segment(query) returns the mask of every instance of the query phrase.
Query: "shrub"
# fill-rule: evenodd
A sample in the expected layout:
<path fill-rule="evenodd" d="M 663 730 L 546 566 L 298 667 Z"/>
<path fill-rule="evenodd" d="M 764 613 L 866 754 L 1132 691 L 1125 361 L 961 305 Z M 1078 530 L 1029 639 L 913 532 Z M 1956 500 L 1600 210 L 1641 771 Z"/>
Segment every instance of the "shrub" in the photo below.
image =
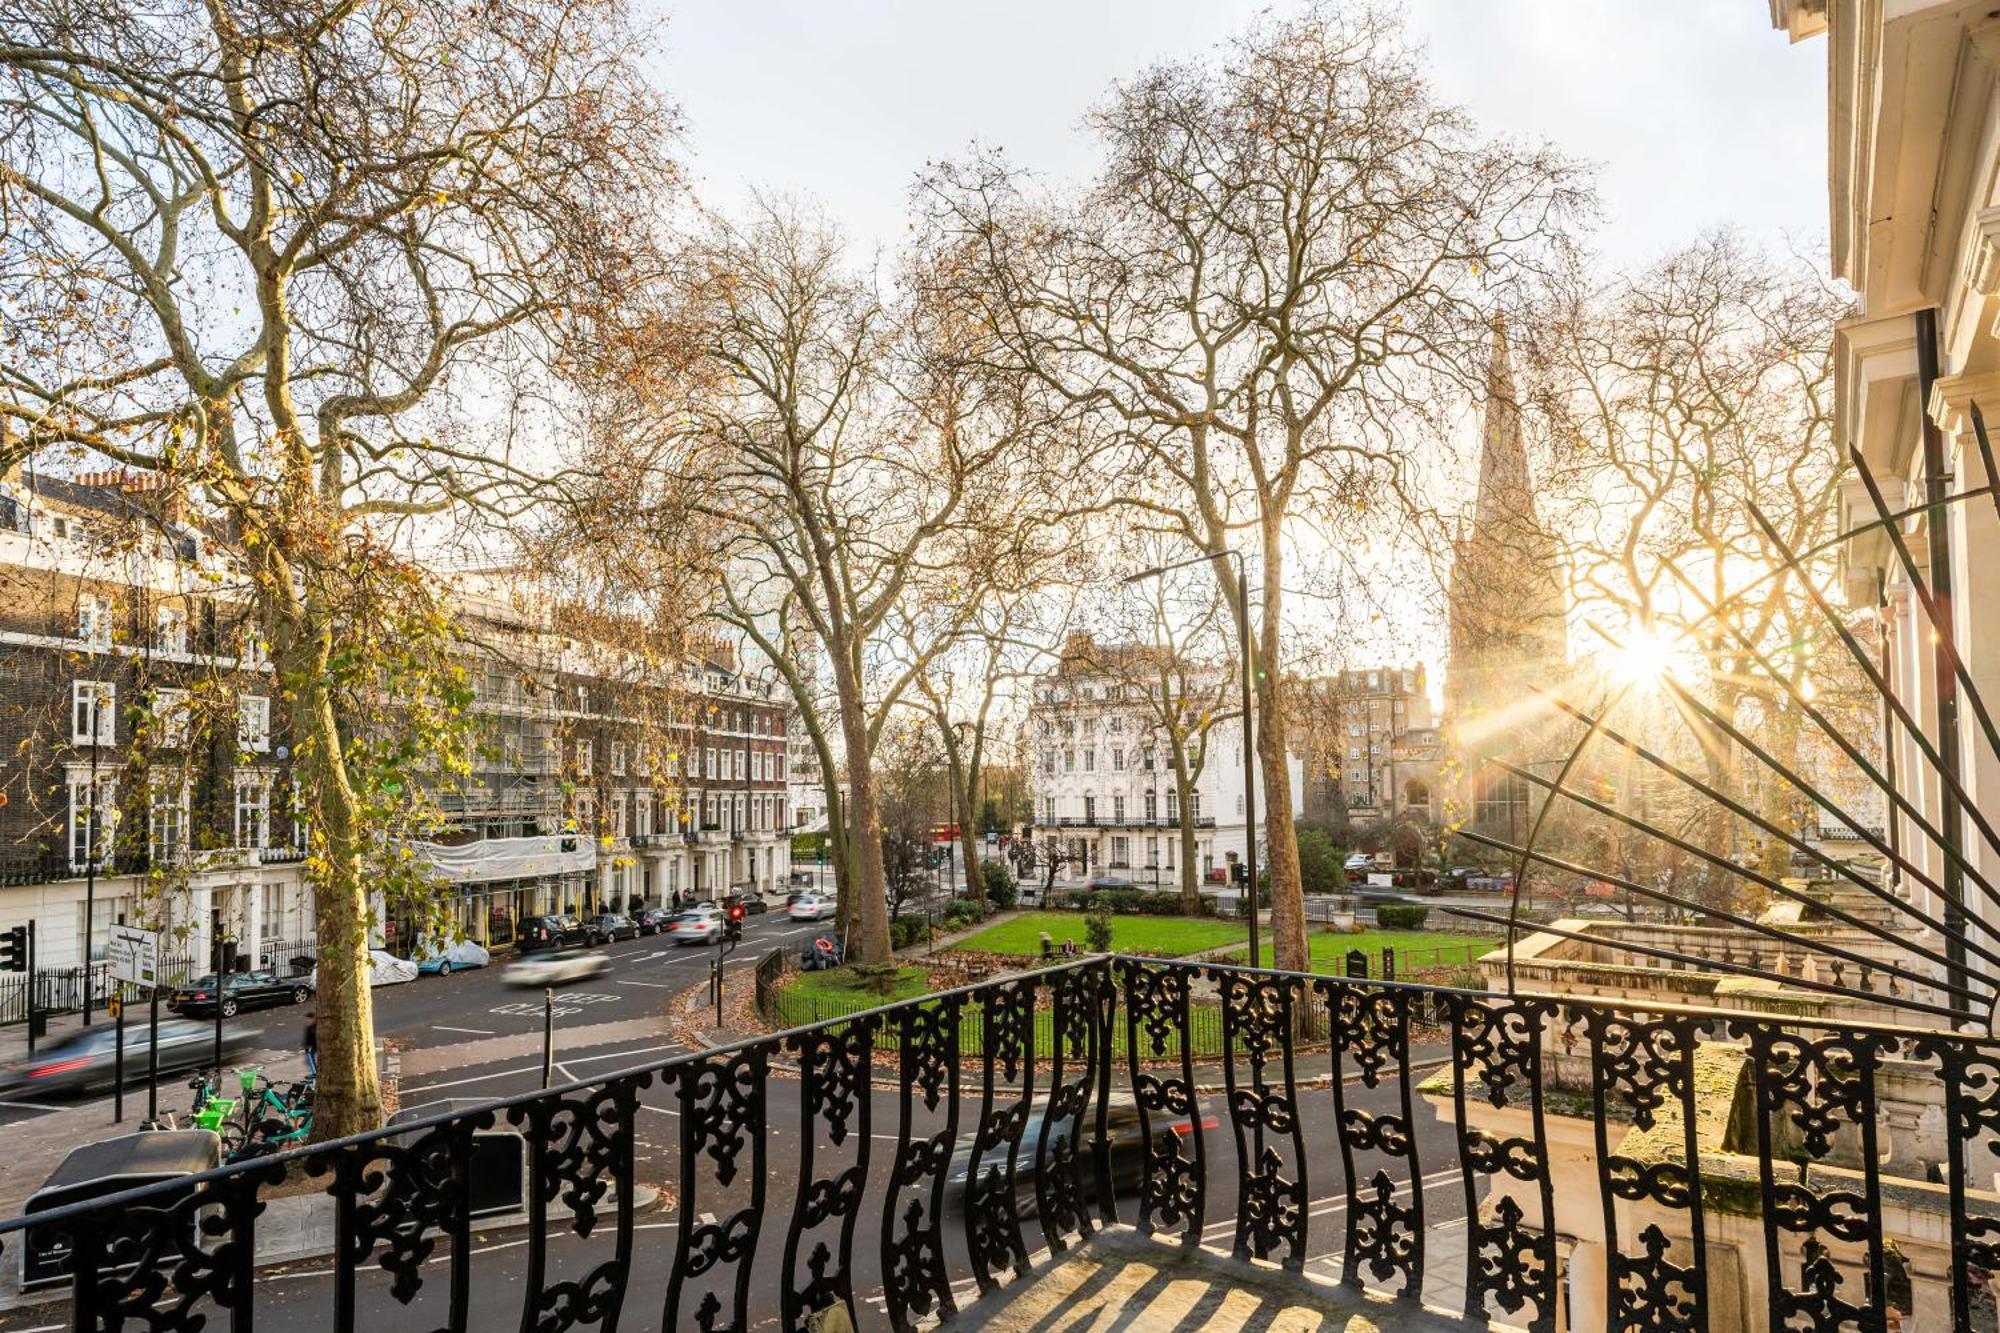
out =
<path fill-rule="evenodd" d="M 1112 925 L 1110 912 L 1102 908 L 1095 908 L 1085 915 L 1085 940 L 1087 951 L 1094 953 L 1109 953 L 1112 947 Z"/>
<path fill-rule="evenodd" d="M 980 862 L 988 903 L 997 908 L 1012 908 L 1019 902 L 1019 887 L 1013 868 L 1005 861 L 987 859 Z"/>
<path fill-rule="evenodd" d="M 978 904 L 969 899 L 956 899 L 946 908 L 944 914 L 944 923 L 946 927 L 954 929 L 962 928 L 980 921 L 984 917 Z"/>
<path fill-rule="evenodd" d="M 1376 911 L 1377 924 L 1384 930 L 1422 930 L 1431 908 L 1422 905 L 1404 904 L 1382 904 Z"/>
<path fill-rule="evenodd" d="M 1301 826 L 1297 835 L 1297 848 L 1303 892 L 1310 894 L 1329 894 L 1343 892 L 1346 888 L 1343 852 L 1322 829 Z"/>
<path fill-rule="evenodd" d="M 929 925 L 924 916 L 906 913 L 895 916 L 890 923 L 890 940 L 892 949 L 899 950 L 910 947 L 925 940 L 929 934 Z"/>

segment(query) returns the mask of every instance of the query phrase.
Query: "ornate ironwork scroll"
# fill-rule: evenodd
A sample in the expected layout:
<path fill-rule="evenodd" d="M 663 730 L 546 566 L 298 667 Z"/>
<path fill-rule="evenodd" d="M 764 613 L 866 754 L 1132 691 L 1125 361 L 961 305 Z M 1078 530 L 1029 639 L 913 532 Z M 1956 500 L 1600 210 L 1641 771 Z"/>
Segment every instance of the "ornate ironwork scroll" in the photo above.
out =
<path fill-rule="evenodd" d="M 1584 1025 L 1590 1051 L 1595 1142 L 1603 1198 L 1608 1300 L 1613 1326 L 1643 1329 L 1700 1329 L 1708 1327 L 1709 1305 L 1700 1257 L 1706 1244 L 1701 1194 L 1694 1069 L 1699 1030 L 1694 1020 L 1683 1016 L 1652 1017 L 1578 1005 L 1569 1011 L 1570 1022 Z M 1614 1102 L 1629 1108 L 1631 1123 L 1639 1130 L 1652 1130 L 1668 1101 L 1674 1101 L 1683 1130 L 1679 1160 L 1639 1160 L 1613 1153 L 1609 1129 Z M 1649 1203 L 1688 1214 L 1688 1262 L 1672 1260 L 1673 1238 L 1655 1221 L 1635 1237 L 1644 1253 L 1635 1256 L 1621 1250 L 1617 1225 L 1619 1200 Z"/>
<path fill-rule="evenodd" d="M 2000 1154 L 2000 1051 L 1956 1038 L 1941 1036 L 1912 1042 L 1913 1057 L 1935 1059 L 1945 1091 L 1947 1147 L 1946 1182 L 1950 1195 L 1953 1333 L 1974 1333 L 1974 1273 L 1983 1274 L 1988 1285 L 2000 1271 L 2000 1220 L 1970 1215 L 1965 1191 Z"/>
<path fill-rule="evenodd" d="M 1542 1033 L 1553 1005 L 1530 999 L 1487 999 L 1463 994 L 1450 996 L 1455 1117 L 1468 1223 L 1465 1317 L 1483 1319 L 1492 1305 L 1535 1333 L 1554 1333 L 1557 1279 L 1554 1208 L 1543 1095 Z M 1471 1126 L 1467 1112 L 1469 1098 L 1476 1097 L 1496 1110 L 1527 1110 L 1531 1131 L 1526 1137 L 1492 1135 Z M 1494 1202 L 1489 1216 L 1480 1209 L 1478 1181 L 1485 1180 Z M 1540 1205 L 1533 1218 L 1522 1197 Z"/>
<path fill-rule="evenodd" d="M 982 1012 L 983 1070 L 981 1112 L 968 1165 L 965 1216 L 968 1248 L 976 1281 L 982 1294 L 997 1286 L 995 1273 L 1010 1266 L 1018 1277 L 1028 1271 L 1028 1254 L 1021 1227 L 1018 1170 L 1021 1144 L 1033 1102 L 1037 979 L 1029 978 L 977 992 Z M 1012 1097 L 1004 1106 L 999 1103 L 1005 1093 Z"/>
<path fill-rule="evenodd" d="M 1774 1328 L 1873 1333 L 1884 1328 L 1885 1258 L 1882 1237 L 1875 1074 L 1882 1056 L 1895 1053 L 1900 1045 L 1895 1037 L 1864 1032 L 1837 1033 L 1816 1039 L 1763 1020 L 1732 1023 L 1732 1032 L 1748 1041 L 1756 1090 L 1760 1176 L 1771 1321 Z M 1813 1167 L 1834 1154 L 1838 1139 L 1852 1133 L 1863 1176 L 1863 1189 L 1816 1188 Z M 1796 1286 L 1787 1285 L 1783 1247 L 1785 1237 L 1799 1237 L 1800 1267 Z M 1838 1250 L 1864 1252 L 1866 1269 L 1858 1282 L 1842 1270 Z M 1780 1179 L 1777 1156 L 1792 1164 Z"/>
<path fill-rule="evenodd" d="M 509 1107 L 508 1120 L 521 1129 L 529 1148 L 529 1240 L 522 1327 L 525 1333 L 559 1333 L 573 1327 L 614 1323 L 628 1282 L 632 1242 L 632 1200 L 635 1183 L 634 1122 L 639 1092 L 652 1081 L 649 1073 L 623 1076 L 569 1095 L 553 1094 Z M 578 1279 L 547 1284 L 549 1207 L 558 1202 L 569 1211 L 574 1234 L 588 1238 L 596 1228 L 600 1205 L 614 1193 L 616 1235 L 614 1256 Z"/>
<path fill-rule="evenodd" d="M 257 1196 L 261 1187 L 283 1180 L 283 1168 L 267 1166 L 208 1181 L 150 1204 L 125 1205 L 103 1214 L 38 1224 L 25 1239 L 31 1253 L 49 1255 L 51 1246 L 66 1249 L 72 1296 L 72 1326 L 81 1329 L 118 1329 L 130 1322 L 153 1330 L 194 1332 L 207 1326 L 210 1317 L 199 1308 L 205 1301 L 231 1312 L 233 1326 L 248 1327 L 254 1298 L 255 1220 L 266 1207 Z"/>
<path fill-rule="evenodd" d="M 775 1042 L 759 1042 L 728 1054 L 694 1061 L 679 1068 L 678 1100 L 681 1122 L 680 1148 L 681 1184 L 676 1260 L 669 1280 L 663 1328 L 689 1328 L 680 1311 L 688 1282 L 726 1268 L 733 1268 L 733 1284 L 714 1279 L 693 1310 L 691 1325 L 709 1333 L 740 1333 L 747 1328 L 752 1263 L 764 1209 L 768 1135 L 768 1064 Z M 702 1221 L 703 1175 L 710 1177 L 713 1191 L 727 1190 L 740 1174 L 748 1176 L 749 1200 L 744 1207 L 712 1221 Z M 718 1288 L 731 1292 L 726 1316 Z"/>
<path fill-rule="evenodd" d="M 1188 1036 L 1191 968 L 1122 958 L 1119 963 L 1126 1009 L 1127 1046 L 1131 1078 L 1140 1118 L 1144 1159 L 1138 1227 L 1148 1234 L 1179 1227 L 1185 1245 L 1200 1244 L 1206 1192 L 1206 1158 Z M 1163 1060 L 1174 1046 L 1178 1046 L 1178 1074 L 1165 1074 L 1146 1068 L 1146 1060 Z M 1183 1142 L 1192 1146 L 1192 1156 L 1182 1153 Z"/>
<path fill-rule="evenodd" d="M 1303 980 L 1296 976 L 1250 973 L 1219 966 L 1209 971 L 1220 989 L 1226 1096 L 1237 1156 L 1238 1200 L 1234 1246 L 1237 1258 L 1267 1258 L 1282 1248 L 1284 1267 L 1302 1272 L 1305 1257 L 1308 1195 L 1305 1153 L 1298 1102 L 1292 1037 Z M 1238 1058 L 1247 1062 L 1247 1081 L 1237 1073 Z M 1279 1077 L 1274 1080 L 1269 1069 L 1275 1060 Z"/>
<path fill-rule="evenodd" d="M 800 1071 L 801 1127 L 798 1187 L 784 1251 L 781 1297 L 783 1326 L 792 1333 L 803 1333 L 813 1316 L 839 1303 L 858 1325 L 853 1282 L 853 1240 L 870 1162 L 872 1040 L 879 1020 L 865 1016 L 832 1028 L 816 1028 L 793 1034 L 786 1042 L 798 1055 Z M 853 1164 L 828 1175 L 819 1174 L 817 1163 L 820 1135 L 835 1149 L 854 1139 Z M 836 1219 L 840 1223 L 834 1249 L 823 1238 L 815 1240 L 805 1261 L 806 1277 L 802 1282 L 798 1254 L 808 1233 Z"/>
<path fill-rule="evenodd" d="M 1424 1206 L 1421 1169 L 1414 1131 L 1413 1091 L 1408 1058 L 1411 991 L 1340 979 L 1318 978 L 1313 984 L 1326 998 L 1332 1021 L 1331 1060 L 1336 1123 L 1346 1183 L 1347 1203 L 1342 1282 L 1359 1289 L 1370 1279 L 1383 1284 L 1400 1274 L 1399 1299 L 1420 1297 L 1424 1264 Z M 1397 1110 L 1371 1111 L 1353 1104 L 1363 1098 L 1344 1085 L 1350 1063 L 1362 1089 L 1373 1094 L 1393 1077 L 1400 1095 Z M 1379 1153 L 1397 1163 L 1402 1181 L 1382 1167 L 1363 1185 L 1356 1168 L 1356 1153 Z M 1396 1197 L 1405 1188 L 1410 1192 L 1407 1205 Z"/>
<path fill-rule="evenodd" d="M 392 1276 L 390 1295 L 407 1305 L 421 1288 L 421 1266 L 432 1256 L 440 1233 L 451 1242 L 449 1329 L 465 1330 L 469 1319 L 470 1221 L 469 1173 L 475 1133 L 493 1127 L 494 1113 L 485 1110 L 433 1128 L 406 1144 L 383 1140 L 308 1157 L 307 1170 L 314 1175 L 332 1173 L 327 1192 L 335 1201 L 336 1252 L 344 1258 L 334 1270 L 335 1325 L 349 1328 L 354 1320 L 356 1270 L 380 1250 L 379 1266 Z"/>
<path fill-rule="evenodd" d="M 915 1318 L 934 1312 L 947 1317 L 955 1312 L 943 1255 L 943 1194 L 957 1132 L 959 1097 L 957 1074 L 963 994 L 952 992 L 900 1009 L 893 1017 L 900 1049 L 900 1108 L 897 1152 L 886 1196 L 882 1234 L 882 1268 L 889 1319 L 898 1331 L 913 1328 Z M 920 1096 L 929 1113 L 946 1106 L 944 1127 L 928 1137 L 915 1136 L 914 1101 Z"/>
<path fill-rule="evenodd" d="M 1054 1254 L 1064 1252 L 1072 1235 L 1085 1239 L 1093 1232 L 1083 1180 L 1087 1162 L 1081 1144 L 1100 1058 L 1109 1061 L 1100 1041 L 1102 969 L 1094 965 L 1061 969 L 1052 973 L 1053 1010 L 1051 1023 L 1050 1090 L 1034 1147 L 1034 1174 L 1037 1208 L 1044 1237 Z"/>

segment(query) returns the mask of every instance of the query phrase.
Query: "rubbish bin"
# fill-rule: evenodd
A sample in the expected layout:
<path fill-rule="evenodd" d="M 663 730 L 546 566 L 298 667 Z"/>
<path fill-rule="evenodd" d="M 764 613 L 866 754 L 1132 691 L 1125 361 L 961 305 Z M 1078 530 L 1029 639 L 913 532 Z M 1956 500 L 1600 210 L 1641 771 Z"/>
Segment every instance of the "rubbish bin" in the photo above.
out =
<path fill-rule="evenodd" d="M 188 1178 L 221 1165 L 221 1141 L 216 1134 L 205 1129 L 142 1132 L 82 1145 L 70 1151 L 41 1188 L 29 1197 L 23 1209 L 24 1216 L 44 1212 L 164 1180 Z M 69 1282 L 70 1241 L 60 1228 L 29 1226 L 20 1247 L 21 1289 L 27 1291 Z M 181 1196 L 170 1192 L 152 1206 L 168 1208 Z M 121 1266 L 107 1266 L 104 1272 L 128 1271 L 137 1265 L 136 1259 Z M 197 1220 L 190 1218 L 191 1235 Z"/>
<path fill-rule="evenodd" d="M 493 1129 L 474 1132 L 468 1175 L 469 1213 L 474 1217 L 519 1212 L 525 1204 L 528 1173 L 526 1141 L 501 1115 Z M 479 1098 L 439 1099 L 403 1109 L 390 1117 L 387 1123 L 391 1128 L 440 1115 L 470 1112 L 486 1103 Z M 406 1146 L 419 1136 L 404 1136 Z"/>

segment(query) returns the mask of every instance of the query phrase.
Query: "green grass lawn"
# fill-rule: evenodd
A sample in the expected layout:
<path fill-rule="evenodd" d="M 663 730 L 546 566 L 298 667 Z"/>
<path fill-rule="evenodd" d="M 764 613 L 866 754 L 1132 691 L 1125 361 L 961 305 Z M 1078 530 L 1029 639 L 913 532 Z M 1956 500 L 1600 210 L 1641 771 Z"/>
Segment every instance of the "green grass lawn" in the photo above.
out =
<path fill-rule="evenodd" d="M 1152 957 L 1175 957 L 1228 944 L 1245 937 L 1243 924 L 1196 918 L 1120 915 L 1112 917 L 1112 951 Z M 956 948 L 1037 958 L 1041 951 L 1040 935 L 1045 930 L 1059 948 L 1065 940 L 1074 940 L 1079 951 L 1087 947 L 1083 913 L 1031 911 L 992 926 L 960 942 Z"/>
<path fill-rule="evenodd" d="M 1320 930 L 1308 936 L 1312 972 L 1320 974 L 1344 973 L 1348 951 L 1358 948 L 1369 956 L 1371 975 L 1379 975 L 1382 950 L 1389 946 L 1397 950 L 1397 971 L 1400 976 L 1413 969 L 1437 966 L 1469 966 L 1473 960 L 1502 943 L 1497 937 L 1425 931 L 1393 931 L 1371 930 L 1358 934 L 1343 934 Z M 1238 963 L 1247 959 L 1247 947 L 1229 959 Z"/>
<path fill-rule="evenodd" d="M 857 1012 L 929 993 L 926 970 L 919 967 L 898 968 L 893 980 L 885 990 L 863 982 L 848 968 L 799 973 L 789 979 L 778 994 L 778 1008 L 789 1024 L 804 1024 L 841 1014 Z"/>

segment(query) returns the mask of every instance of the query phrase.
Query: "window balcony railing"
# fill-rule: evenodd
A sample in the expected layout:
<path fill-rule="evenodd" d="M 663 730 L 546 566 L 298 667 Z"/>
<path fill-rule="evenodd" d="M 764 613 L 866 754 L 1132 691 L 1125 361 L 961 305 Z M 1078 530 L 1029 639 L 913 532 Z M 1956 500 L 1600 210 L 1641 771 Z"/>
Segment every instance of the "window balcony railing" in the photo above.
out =
<path fill-rule="evenodd" d="M 967 1326 L 1071 1257 L 1234 1253 L 1233 1275 L 1326 1307 L 1365 1300 L 1378 1320 L 1444 1327 L 1438 1307 L 1462 1313 L 1463 1327 L 1555 1328 L 1564 1300 L 1612 1328 L 1886 1327 L 1885 1306 L 1915 1304 L 1944 1328 L 1973 1329 L 2000 1252 L 2000 1197 L 1987 1173 L 2000 1112 L 2000 1042 L 1941 1030 L 1841 1024 L 1757 1012 L 1466 991 L 1397 982 L 1097 956 L 471 1107 L 0 1222 L 0 1241 L 68 1292 L 75 1327 L 250 1325 L 262 1304 L 288 1328 L 379 1326 L 390 1302 L 423 1301 L 424 1323 L 458 1329 L 534 1324 L 556 1310 L 627 1328 L 802 1328 L 840 1305 L 857 1327 Z M 300 1234 L 295 1214 L 321 1217 L 329 1255 L 273 1286 L 258 1281 L 259 1228 Z M 524 1232 L 496 1258 L 483 1235 L 497 1206 Z M 665 1222 L 641 1221 L 642 1180 L 672 1186 Z M 664 1146 L 645 1115 L 679 1117 Z M 1927 1096 L 1935 1109 L 1921 1130 L 1910 1104 Z"/>

